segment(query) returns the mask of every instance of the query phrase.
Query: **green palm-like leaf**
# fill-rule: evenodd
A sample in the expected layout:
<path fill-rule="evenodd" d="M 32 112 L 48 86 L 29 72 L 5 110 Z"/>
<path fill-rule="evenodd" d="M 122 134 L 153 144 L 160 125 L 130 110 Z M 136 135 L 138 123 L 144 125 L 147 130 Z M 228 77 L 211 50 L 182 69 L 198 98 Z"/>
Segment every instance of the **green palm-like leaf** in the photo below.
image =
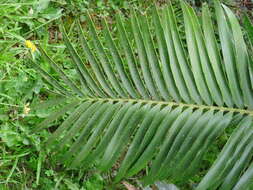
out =
<path fill-rule="evenodd" d="M 70 41 L 62 26 L 63 37 L 80 79 L 81 86 L 74 84 L 43 50 L 39 48 L 42 54 L 67 85 L 64 86 L 46 72 L 35 62 L 35 66 L 57 91 L 68 99 L 68 103 L 44 121 L 36 130 L 46 127 L 55 119 L 63 115 L 70 109 L 75 109 L 50 137 L 46 144 L 56 151 L 67 150 L 62 157 L 61 161 L 73 168 L 87 167 L 95 163 L 100 170 L 106 171 L 112 168 L 115 163 L 121 163 L 114 181 L 134 175 L 143 169 L 147 167 L 149 171 L 143 180 L 144 184 L 150 184 L 157 180 L 169 179 L 175 181 L 185 182 L 197 172 L 199 168 L 204 155 L 212 143 L 229 127 L 235 130 L 219 155 L 217 159 L 197 187 L 198 190 L 211 189 L 248 189 L 252 183 L 253 174 L 252 169 L 253 141 L 253 98 L 252 75 L 252 59 L 249 55 L 240 26 L 234 14 L 225 6 L 215 3 L 215 9 L 219 40 L 216 38 L 208 6 L 203 7 L 201 23 L 192 8 L 185 3 L 181 2 L 184 22 L 186 45 L 183 40 L 177 24 L 181 20 L 177 20 L 172 6 L 162 9 L 154 8 L 151 21 L 132 10 L 130 19 L 131 31 L 126 31 L 124 18 L 120 14 L 116 16 L 119 41 L 114 40 L 105 19 L 103 22 L 105 43 L 102 42 L 89 15 L 87 19 L 91 41 L 87 40 L 80 23 L 77 24 L 82 48 L 90 67 L 82 60 Z"/>

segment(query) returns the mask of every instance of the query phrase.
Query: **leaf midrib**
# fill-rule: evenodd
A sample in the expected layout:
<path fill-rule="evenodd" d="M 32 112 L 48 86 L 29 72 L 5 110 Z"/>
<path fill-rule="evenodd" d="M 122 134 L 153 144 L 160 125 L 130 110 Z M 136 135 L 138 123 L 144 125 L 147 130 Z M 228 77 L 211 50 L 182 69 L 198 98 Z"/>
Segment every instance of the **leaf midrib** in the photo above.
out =
<path fill-rule="evenodd" d="M 231 112 L 249 115 L 249 116 L 253 116 L 253 110 L 242 109 L 236 108 L 225 107 L 215 106 L 204 105 L 190 104 L 179 102 L 170 102 L 154 100 L 136 99 L 118 98 L 101 98 L 95 97 L 93 98 L 86 98 L 83 100 L 94 101 L 102 101 L 121 102 L 131 102 L 135 103 L 140 102 L 146 104 L 157 104 L 170 106 L 174 106 L 178 107 L 178 106 L 195 108 L 196 109 L 217 110 L 218 111 Z"/>

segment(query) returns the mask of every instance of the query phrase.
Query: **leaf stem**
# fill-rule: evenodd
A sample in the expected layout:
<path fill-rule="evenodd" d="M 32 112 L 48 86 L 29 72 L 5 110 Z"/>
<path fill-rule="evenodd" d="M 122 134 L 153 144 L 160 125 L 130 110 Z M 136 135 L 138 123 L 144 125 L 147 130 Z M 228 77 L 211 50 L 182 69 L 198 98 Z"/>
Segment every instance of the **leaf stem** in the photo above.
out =
<path fill-rule="evenodd" d="M 169 102 L 153 100 L 137 99 L 123 99 L 117 98 L 119 99 L 107 98 L 85 98 L 86 100 L 91 101 L 102 101 L 121 102 L 137 102 L 153 104 L 157 104 L 171 106 L 177 106 L 190 107 L 198 109 L 217 110 L 225 112 L 233 112 L 242 114 L 246 114 L 252 116 L 253 116 L 253 110 L 242 109 L 236 108 L 223 107 L 217 106 L 200 105 L 194 104 L 189 104 L 178 102 Z"/>

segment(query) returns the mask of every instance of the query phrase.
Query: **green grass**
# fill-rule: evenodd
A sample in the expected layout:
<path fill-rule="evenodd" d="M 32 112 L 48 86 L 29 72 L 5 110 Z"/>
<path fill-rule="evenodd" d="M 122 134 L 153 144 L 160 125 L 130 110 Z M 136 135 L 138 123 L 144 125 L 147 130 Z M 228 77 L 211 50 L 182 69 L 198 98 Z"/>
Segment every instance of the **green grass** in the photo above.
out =
<path fill-rule="evenodd" d="M 103 178 L 98 172 L 66 171 L 63 167 L 58 165 L 53 158 L 42 149 L 42 141 L 49 135 L 50 131 L 45 131 L 39 135 L 29 133 L 42 119 L 52 113 L 53 109 L 44 108 L 34 111 L 33 104 L 39 103 L 45 100 L 53 99 L 55 95 L 51 93 L 44 87 L 40 76 L 33 70 L 31 66 L 27 65 L 26 58 L 29 50 L 24 45 L 24 40 L 29 39 L 36 42 L 39 40 L 43 44 L 50 44 L 48 49 L 54 49 L 49 54 L 54 54 L 54 58 L 60 62 L 64 62 L 69 75 L 75 76 L 71 69 L 65 61 L 66 55 L 63 54 L 64 48 L 57 26 L 57 19 L 63 17 L 70 17 L 70 13 L 74 6 L 80 5 L 79 14 L 86 9 L 87 4 L 76 1 L 75 4 L 69 4 L 65 1 L 48 1 L 49 5 L 43 1 L 28 0 L 24 1 L 17 0 L 13 1 L 0 1 L 0 190 L 9 189 L 46 189 L 103 189 L 105 182 Z M 101 3 L 101 11 L 107 7 Z"/>

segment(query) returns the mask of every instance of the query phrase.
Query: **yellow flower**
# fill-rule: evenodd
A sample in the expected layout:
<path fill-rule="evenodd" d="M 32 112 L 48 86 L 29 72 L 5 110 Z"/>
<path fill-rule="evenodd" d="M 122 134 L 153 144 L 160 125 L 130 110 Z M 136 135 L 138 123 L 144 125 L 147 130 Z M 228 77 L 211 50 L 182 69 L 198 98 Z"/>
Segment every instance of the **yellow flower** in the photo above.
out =
<path fill-rule="evenodd" d="M 26 104 L 25 105 L 23 111 L 26 116 L 30 111 L 32 109 L 29 107 L 29 103 L 28 103 Z"/>
<path fill-rule="evenodd" d="M 29 40 L 26 40 L 25 43 L 26 47 L 31 49 L 32 53 L 36 51 L 37 49 L 35 45 Z"/>

